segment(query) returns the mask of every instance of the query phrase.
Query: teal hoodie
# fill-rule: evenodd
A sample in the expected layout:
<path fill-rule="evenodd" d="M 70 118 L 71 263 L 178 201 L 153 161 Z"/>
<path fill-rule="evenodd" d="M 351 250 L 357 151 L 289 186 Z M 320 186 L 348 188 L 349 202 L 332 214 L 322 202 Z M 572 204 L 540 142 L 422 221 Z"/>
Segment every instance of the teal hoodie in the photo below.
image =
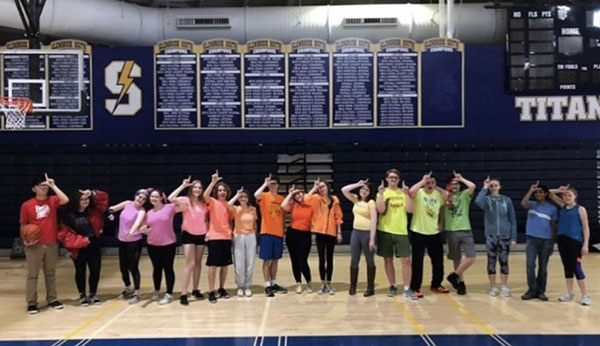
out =
<path fill-rule="evenodd" d="M 474 203 L 484 210 L 484 227 L 486 236 L 495 235 L 503 237 L 509 237 L 513 241 L 517 241 L 517 228 L 515 212 L 511 199 L 503 195 L 496 197 L 488 196 L 488 188 L 482 188 L 476 198 Z"/>

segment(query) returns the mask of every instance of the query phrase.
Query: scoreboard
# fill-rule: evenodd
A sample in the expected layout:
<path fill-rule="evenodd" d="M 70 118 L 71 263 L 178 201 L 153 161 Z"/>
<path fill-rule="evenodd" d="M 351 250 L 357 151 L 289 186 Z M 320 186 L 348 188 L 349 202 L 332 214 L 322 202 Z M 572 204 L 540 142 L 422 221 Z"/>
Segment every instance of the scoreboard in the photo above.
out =
<path fill-rule="evenodd" d="M 516 93 L 548 93 L 552 92 L 569 93 L 596 93 L 600 88 L 600 7 L 564 6 L 549 6 L 547 7 L 514 7 L 507 10 L 508 29 L 507 40 L 507 86 L 510 91 Z"/>

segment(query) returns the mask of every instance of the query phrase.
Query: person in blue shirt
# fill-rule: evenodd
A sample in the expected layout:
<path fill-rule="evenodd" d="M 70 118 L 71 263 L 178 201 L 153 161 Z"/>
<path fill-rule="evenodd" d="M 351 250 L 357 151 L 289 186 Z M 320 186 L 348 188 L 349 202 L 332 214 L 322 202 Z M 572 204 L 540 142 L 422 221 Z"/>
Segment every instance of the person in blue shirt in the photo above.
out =
<path fill-rule="evenodd" d="M 549 192 L 546 186 L 540 185 L 539 181 L 532 185 L 521 201 L 521 206 L 528 211 L 526 225 L 526 257 L 527 279 L 528 289 L 526 293 L 521 296 L 521 299 L 526 300 L 537 298 L 543 301 L 549 300 L 545 294 L 547 278 L 547 267 L 549 258 L 553 251 L 554 238 L 553 234 L 556 228 L 556 222 L 558 218 L 557 208 L 553 205 L 547 202 Z M 538 269 L 536 277 L 536 262 L 539 258 Z M 533 194 L 535 201 L 530 200 Z"/>

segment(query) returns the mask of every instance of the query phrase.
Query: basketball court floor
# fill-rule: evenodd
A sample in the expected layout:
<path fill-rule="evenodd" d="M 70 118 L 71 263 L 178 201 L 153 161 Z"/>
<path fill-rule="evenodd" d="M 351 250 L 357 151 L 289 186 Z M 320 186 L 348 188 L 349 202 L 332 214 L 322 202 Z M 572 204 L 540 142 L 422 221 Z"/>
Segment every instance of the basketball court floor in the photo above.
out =
<path fill-rule="evenodd" d="M 334 284 L 335 296 L 316 294 L 317 279 L 314 284 L 315 293 L 295 294 L 289 259 L 286 254 L 280 264 L 279 282 L 291 289 L 288 294 L 266 299 L 262 293 L 262 278 L 259 260 L 255 268 L 253 298 L 237 298 L 232 266 L 225 286 L 232 298 L 219 300 L 217 304 L 209 304 L 207 300 L 191 301 L 189 307 L 181 306 L 178 301 L 181 282 L 176 278 L 175 301 L 165 307 L 149 300 L 152 291 L 150 259 L 144 255 L 141 260 L 143 300 L 135 306 L 116 298 L 122 289 L 117 256 L 104 256 L 99 292 L 103 305 L 80 308 L 74 281 L 74 268 L 70 259 L 62 258 L 57 269 L 57 283 L 60 300 L 66 305 L 63 310 L 55 311 L 44 306 L 45 292 L 42 275 L 39 282 L 40 314 L 30 316 L 25 312 L 24 289 L 26 271 L 24 260 L 0 259 L 0 303 L 3 307 L 0 319 L 0 345 L 161 345 L 270 346 L 319 345 L 330 346 L 353 345 L 455 345 L 465 346 L 502 345 L 600 345 L 600 278 L 597 274 L 600 267 L 600 255 L 590 255 L 584 258 L 584 269 L 588 278 L 589 293 L 594 300 L 591 307 L 581 306 L 579 302 L 559 303 L 556 298 L 565 291 L 561 264 L 557 252 L 550 258 L 547 294 L 551 301 L 521 301 L 520 296 L 526 291 L 525 256 L 524 252 L 514 252 L 510 259 L 511 272 L 509 282 L 513 294 L 509 298 L 489 296 L 484 253 L 478 253 L 478 261 L 466 275 L 468 294 L 460 297 L 454 292 L 444 295 L 430 293 L 428 287 L 430 277 L 429 262 L 425 260 L 424 298 L 415 302 L 402 297 L 388 298 L 385 293 L 388 287 L 382 261 L 378 258 L 377 288 L 375 297 L 364 298 L 365 279 L 364 258 L 359 275 L 359 290 L 356 296 L 347 295 L 349 254 L 341 253 L 335 257 Z M 313 276 L 318 278 L 317 255 L 312 253 L 310 261 Z M 207 271 L 203 268 L 200 288 L 204 293 L 207 289 Z M 184 263 L 182 255 L 176 257 L 176 275 L 180 275 Z M 446 271 L 450 271 L 451 263 L 446 260 Z M 397 277 L 401 274 L 397 265 Z"/>

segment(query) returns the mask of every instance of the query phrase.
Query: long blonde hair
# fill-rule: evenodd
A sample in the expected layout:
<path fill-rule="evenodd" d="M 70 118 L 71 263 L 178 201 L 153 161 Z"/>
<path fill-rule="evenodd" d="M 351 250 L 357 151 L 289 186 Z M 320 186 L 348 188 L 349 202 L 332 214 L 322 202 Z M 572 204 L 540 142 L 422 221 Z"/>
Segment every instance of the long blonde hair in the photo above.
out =
<path fill-rule="evenodd" d="M 193 184 L 189 187 L 188 188 L 188 194 L 187 194 L 191 205 L 193 206 L 195 202 L 195 197 L 193 194 L 193 189 L 194 185 L 199 184 L 202 188 L 203 192 L 204 191 L 204 187 L 201 181 L 199 180 L 194 180 L 190 183 Z M 204 199 L 204 195 L 202 194 L 198 197 L 198 201 L 202 204 L 206 203 Z"/>

